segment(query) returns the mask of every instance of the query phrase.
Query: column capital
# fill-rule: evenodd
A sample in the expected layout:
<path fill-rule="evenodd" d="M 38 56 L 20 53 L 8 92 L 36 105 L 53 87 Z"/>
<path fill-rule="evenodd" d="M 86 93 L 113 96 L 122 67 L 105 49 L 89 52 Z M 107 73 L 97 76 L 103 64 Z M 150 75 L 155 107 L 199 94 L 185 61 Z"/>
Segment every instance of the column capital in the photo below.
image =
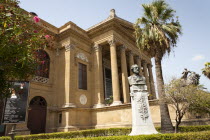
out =
<path fill-rule="evenodd" d="M 120 50 L 126 50 L 128 48 L 124 45 L 120 45 L 122 46 L 119 46 Z"/>
<path fill-rule="evenodd" d="M 74 50 L 76 46 L 77 45 L 72 44 L 69 44 L 64 46 L 65 48 L 66 53 L 68 51 Z"/>
<path fill-rule="evenodd" d="M 134 54 L 130 49 L 128 52 L 128 55 L 133 55 Z"/>
<path fill-rule="evenodd" d="M 100 45 L 96 44 L 93 46 L 93 51 L 97 52 L 98 51 L 102 49 L 102 47 Z"/>
<path fill-rule="evenodd" d="M 142 60 L 142 64 L 145 65 L 147 65 L 147 61 L 146 60 Z"/>
<path fill-rule="evenodd" d="M 134 57 L 136 57 L 136 59 L 140 60 L 142 58 L 138 55 Z"/>
<path fill-rule="evenodd" d="M 108 40 L 108 42 L 110 46 L 115 45 L 116 45 L 116 40 L 114 39 L 110 39 L 112 40 Z"/>

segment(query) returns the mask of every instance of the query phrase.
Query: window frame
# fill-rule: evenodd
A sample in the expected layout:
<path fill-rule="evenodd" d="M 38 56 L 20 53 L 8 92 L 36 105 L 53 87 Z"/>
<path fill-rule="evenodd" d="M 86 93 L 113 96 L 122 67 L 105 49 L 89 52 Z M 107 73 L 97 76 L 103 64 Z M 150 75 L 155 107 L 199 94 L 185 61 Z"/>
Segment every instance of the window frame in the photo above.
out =
<path fill-rule="evenodd" d="M 78 63 L 78 89 L 83 90 L 88 90 L 88 83 L 87 85 L 88 78 L 87 80 L 88 74 L 87 76 L 88 72 L 87 70 L 88 66 L 86 64 L 79 62 Z"/>
<path fill-rule="evenodd" d="M 38 65 L 36 71 L 35 76 L 41 76 L 39 77 L 49 78 L 50 74 L 50 57 L 48 53 L 44 50 L 38 50 L 36 51 L 37 53 L 37 60 L 41 63 L 39 64 Z M 47 55 L 43 57 L 41 55 Z M 44 70 L 47 69 L 47 70 L 45 73 Z M 41 62 L 44 61 L 44 63 Z"/>

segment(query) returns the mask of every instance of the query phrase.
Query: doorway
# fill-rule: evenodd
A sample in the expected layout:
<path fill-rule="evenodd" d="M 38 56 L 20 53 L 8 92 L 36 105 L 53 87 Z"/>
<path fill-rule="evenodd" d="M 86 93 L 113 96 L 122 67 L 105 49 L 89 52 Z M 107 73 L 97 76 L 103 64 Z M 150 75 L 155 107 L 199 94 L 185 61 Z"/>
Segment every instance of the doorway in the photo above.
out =
<path fill-rule="evenodd" d="M 43 97 L 39 96 L 34 97 L 31 101 L 30 100 L 28 115 L 28 121 L 27 126 L 31 132 L 31 134 L 34 134 L 45 133 L 46 121 L 47 102 L 46 101 Z"/>

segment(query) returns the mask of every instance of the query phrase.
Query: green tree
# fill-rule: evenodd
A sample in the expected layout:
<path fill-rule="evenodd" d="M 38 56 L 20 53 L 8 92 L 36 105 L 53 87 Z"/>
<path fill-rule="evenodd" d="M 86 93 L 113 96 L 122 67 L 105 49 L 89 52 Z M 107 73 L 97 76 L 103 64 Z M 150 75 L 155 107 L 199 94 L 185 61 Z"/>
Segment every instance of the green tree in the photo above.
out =
<path fill-rule="evenodd" d="M 177 18 L 175 22 L 174 17 L 174 15 L 175 11 L 169 7 L 169 6 L 166 2 L 162 0 L 157 0 L 159 1 L 155 1 L 150 4 L 145 4 L 141 5 L 143 6 L 144 13 L 143 17 L 137 19 L 135 26 L 136 41 L 139 48 L 143 51 L 145 51 L 149 53 L 155 60 L 156 77 L 157 83 L 157 90 L 159 95 L 159 99 L 161 118 L 161 130 L 162 132 L 173 131 L 173 127 L 171 121 L 167 105 L 165 101 L 163 100 L 164 98 L 164 82 L 163 78 L 161 62 L 163 57 L 165 54 L 169 54 L 171 52 L 172 48 L 176 46 L 178 37 L 181 33 L 181 26 Z"/>
<path fill-rule="evenodd" d="M 179 124 L 180 126 L 183 117 L 187 112 L 192 111 L 190 112 L 205 113 L 210 113 L 210 94 L 204 91 L 203 92 L 203 87 L 200 85 L 197 86 L 193 85 L 184 86 L 183 80 L 181 79 L 174 79 L 169 82 L 169 83 L 165 85 L 165 100 L 174 110 L 176 115 L 175 118 L 176 125 L 175 126 L 175 133 L 178 132 Z"/>
<path fill-rule="evenodd" d="M 36 55 L 37 50 L 43 49 L 47 42 L 43 33 L 44 32 L 40 30 L 36 30 L 37 26 L 36 24 L 40 19 L 36 16 L 29 14 L 22 9 L 18 5 L 20 1 L 14 0 L 0 0 L 0 99 L 1 99 L 9 95 L 8 87 L 10 86 L 8 81 L 13 80 L 25 80 L 34 74 L 38 63 L 38 58 L 37 60 Z"/>
<path fill-rule="evenodd" d="M 205 68 L 202 69 L 203 76 L 204 74 L 209 80 L 210 78 L 210 62 L 206 62 L 205 64 Z"/>
<path fill-rule="evenodd" d="M 200 90 L 198 91 L 197 91 L 195 95 L 194 95 L 190 101 L 191 101 L 190 106 L 190 111 L 194 111 L 200 113 L 210 113 L 210 93 L 206 91 Z"/>

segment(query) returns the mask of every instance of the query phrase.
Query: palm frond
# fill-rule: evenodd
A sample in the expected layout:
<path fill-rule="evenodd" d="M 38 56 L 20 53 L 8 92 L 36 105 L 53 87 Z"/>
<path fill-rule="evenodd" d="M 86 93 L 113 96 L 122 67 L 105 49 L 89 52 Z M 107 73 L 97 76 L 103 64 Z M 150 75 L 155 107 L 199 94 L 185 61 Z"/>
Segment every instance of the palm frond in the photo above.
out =
<path fill-rule="evenodd" d="M 162 21 L 166 21 L 169 20 L 174 17 L 174 12 L 176 12 L 172 9 L 170 8 L 166 9 L 165 10 L 162 14 L 160 18 Z"/>
<path fill-rule="evenodd" d="M 152 20 L 152 11 L 150 10 L 152 10 L 150 5 L 146 4 L 142 4 L 143 10 L 144 8 L 144 13 L 145 17 L 149 20 Z"/>
<path fill-rule="evenodd" d="M 145 51 L 152 52 L 151 55 L 153 57 L 158 54 L 160 58 L 161 57 L 167 52 L 169 55 L 172 49 L 172 48 L 176 46 L 178 38 L 181 33 L 181 26 L 178 20 L 178 18 L 176 22 L 173 21 L 175 11 L 169 7 L 169 5 L 163 0 L 159 0 L 155 1 L 150 4 L 144 4 L 142 5 L 144 10 L 144 15 L 143 17 L 138 19 L 135 25 L 139 27 L 134 29 L 136 29 L 137 46 L 138 44 L 139 48 L 144 50 Z"/>
<path fill-rule="evenodd" d="M 205 68 L 202 69 L 202 74 L 208 78 L 209 80 L 210 78 L 210 62 L 206 62 L 205 64 Z"/>

